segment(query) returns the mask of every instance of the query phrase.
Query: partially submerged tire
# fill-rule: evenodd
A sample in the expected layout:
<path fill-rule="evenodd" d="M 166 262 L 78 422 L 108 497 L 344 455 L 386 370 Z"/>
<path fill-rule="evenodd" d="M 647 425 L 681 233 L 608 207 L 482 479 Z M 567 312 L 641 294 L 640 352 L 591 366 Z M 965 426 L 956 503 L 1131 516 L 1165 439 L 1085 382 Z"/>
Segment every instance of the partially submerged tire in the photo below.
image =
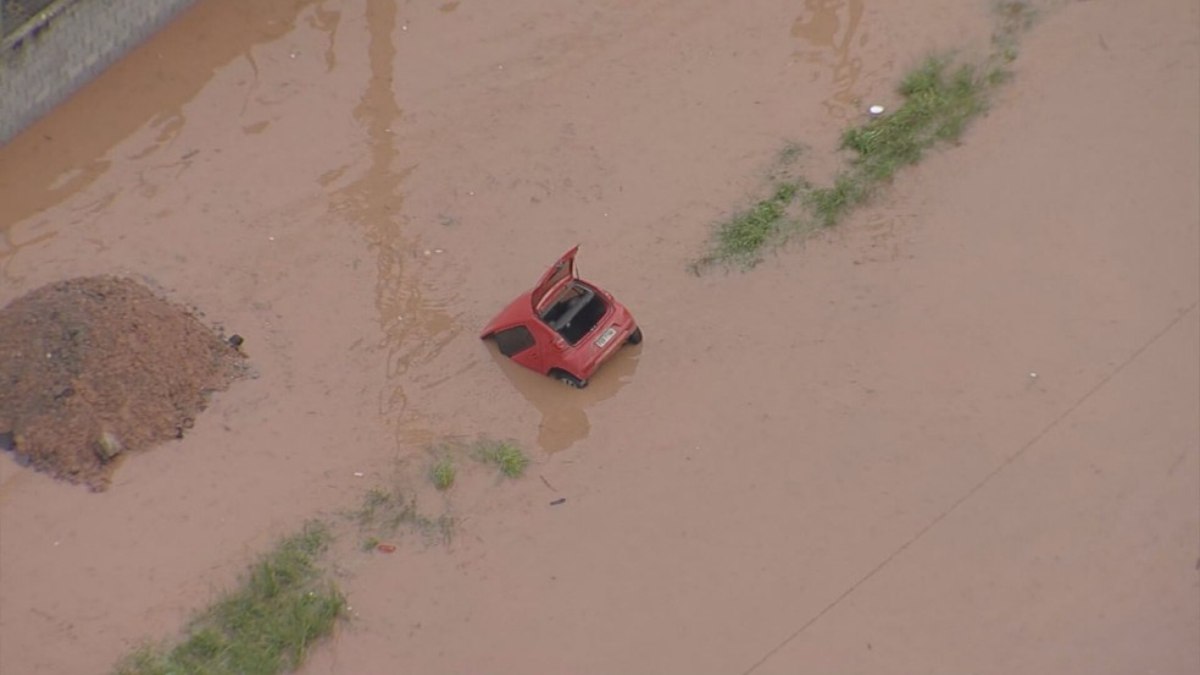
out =
<path fill-rule="evenodd" d="M 641 343 L 643 339 L 643 335 L 642 331 L 639 326 L 631 335 L 627 338 L 626 343 L 632 345 L 636 345 Z"/>
<path fill-rule="evenodd" d="M 581 389 L 586 387 L 588 383 L 587 380 L 582 380 L 567 372 L 562 370 L 556 369 L 550 373 L 551 377 L 563 383 L 572 388 Z"/>

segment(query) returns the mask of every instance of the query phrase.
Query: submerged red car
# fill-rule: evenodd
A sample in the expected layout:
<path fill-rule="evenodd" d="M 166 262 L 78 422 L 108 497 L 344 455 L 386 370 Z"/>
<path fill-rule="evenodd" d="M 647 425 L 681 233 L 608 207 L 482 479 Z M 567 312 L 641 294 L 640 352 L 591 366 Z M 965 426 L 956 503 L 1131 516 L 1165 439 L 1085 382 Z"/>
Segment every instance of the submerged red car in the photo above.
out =
<path fill-rule="evenodd" d="M 486 325 L 479 337 L 494 339 L 501 353 L 522 365 L 559 380 L 575 388 L 584 388 L 595 371 L 624 344 L 639 344 L 643 335 L 629 310 L 606 291 L 578 277 L 575 269 L 576 246 L 565 253 L 542 277 L 533 289 L 520 295 Z"/>

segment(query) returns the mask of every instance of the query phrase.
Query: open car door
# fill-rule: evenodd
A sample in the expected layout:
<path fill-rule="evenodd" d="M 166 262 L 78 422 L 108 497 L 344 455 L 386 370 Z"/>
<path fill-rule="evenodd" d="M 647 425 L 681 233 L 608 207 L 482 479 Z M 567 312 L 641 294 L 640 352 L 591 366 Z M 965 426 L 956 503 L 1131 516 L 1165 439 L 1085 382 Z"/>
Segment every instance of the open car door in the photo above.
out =
<path fill-rule="evenodd" d="M 558 261 L 548 269 L 535 286 L 531 294 L 532 310 L 536 313 L 553 289 L 565 279 L 576 279 L 575 259 L 579 246 L 577 245 L 565 253 Z"/>

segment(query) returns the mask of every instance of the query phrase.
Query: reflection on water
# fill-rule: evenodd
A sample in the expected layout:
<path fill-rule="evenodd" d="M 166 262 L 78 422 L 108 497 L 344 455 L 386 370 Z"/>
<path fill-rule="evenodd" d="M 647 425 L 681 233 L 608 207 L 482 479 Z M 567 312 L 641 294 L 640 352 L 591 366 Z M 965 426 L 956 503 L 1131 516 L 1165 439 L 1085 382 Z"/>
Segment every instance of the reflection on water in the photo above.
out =
<path fill-rule="evenodd" d="M 858 93 L 855 88 L 862 73 L 863 64 L 855 49 L 866 44 L 869 36 L 864 32 L 860 35 L 859 30 L 863 13 L 863 0 L 805 0 L 806 11 L 794 21 L 791 34 L 811 46 L 809 50 L 799 53 L 806 62 L 830 66 L 834 93 L 822 103 L 828 112 L 839 119 L 843 119 L 852 113 L 857 103 Z"/>
<path fill-rule="evenodd" d="M 402 201 L 399 186 L 414 167 L 399 167 L 393 132 L 403 115 L 393 92 L 395 50 L 392 35 L 397 23 L 396 3 L 392 0 L 367 0 L 366 16 L 369 33 L 368 54 L 371 77 L 354 114 L 368 132 L 370 164 L 361 177 L 333 195 L 333 208 L 346 213 L 363 229 L 370 249 L 377 255 L 376 302 L 388 356 L 388 376 L 392 384 L 381 396 L 381 414 L 403 414 L 408 402 L 402 377 L 413 364 L 423 363 L 438 354 L 461 330 L 450 314 L 424 297 L 421 281 L 416 274 L 418 256 L 424 255 L 404 236 L 399 212 Z M 331 182 L 342 170 L 336 169 L 324 176 Z"/>
<path fill-rule="evenodd" d="M 542 419 L 539 425 L 538 444 L 543 451 L 550 453 L 562 451 L 588 436 L 591 428 L 586 409 L 612 397 L 634 377 L 643 346 L 626 346 L 600 368 L 591 379 L 586 389 L 574 390 L 557 381 L 516 364 L 500 354 L 492 342 L 488 340 L 489 350 L 493 358 L 518 392 L 541 413 Z"/>
<path fill-rule="evenodd" d="M 336 54 L 335 49 L 337 28 L 339 24 L 341 15 L 340 11 L 324 9 L 323 3 L 316 7 L 313 14 L 309 19 L 309 25 L 320 31 L 328 34 L 328 43 L 325 50 L 324 56 L 326 64 L 326 72 L 331 72 L 336 65 Z"/>

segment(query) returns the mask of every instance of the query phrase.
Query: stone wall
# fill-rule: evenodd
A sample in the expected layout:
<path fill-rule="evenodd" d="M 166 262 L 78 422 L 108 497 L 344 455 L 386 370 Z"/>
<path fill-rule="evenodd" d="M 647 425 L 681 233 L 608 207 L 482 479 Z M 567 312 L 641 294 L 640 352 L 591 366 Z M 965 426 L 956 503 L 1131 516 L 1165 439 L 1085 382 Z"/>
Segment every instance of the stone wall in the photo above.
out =
<path fill-rule="evenodd" d="M 4 144 L 31 123 L 51 109 L 161 27 L 180 10 L 191 4 L 194 0 L 56 0 L 19 26 L 8 25 L 0 26 L 4 36 L 0 46 L 0 145 Z"/>

